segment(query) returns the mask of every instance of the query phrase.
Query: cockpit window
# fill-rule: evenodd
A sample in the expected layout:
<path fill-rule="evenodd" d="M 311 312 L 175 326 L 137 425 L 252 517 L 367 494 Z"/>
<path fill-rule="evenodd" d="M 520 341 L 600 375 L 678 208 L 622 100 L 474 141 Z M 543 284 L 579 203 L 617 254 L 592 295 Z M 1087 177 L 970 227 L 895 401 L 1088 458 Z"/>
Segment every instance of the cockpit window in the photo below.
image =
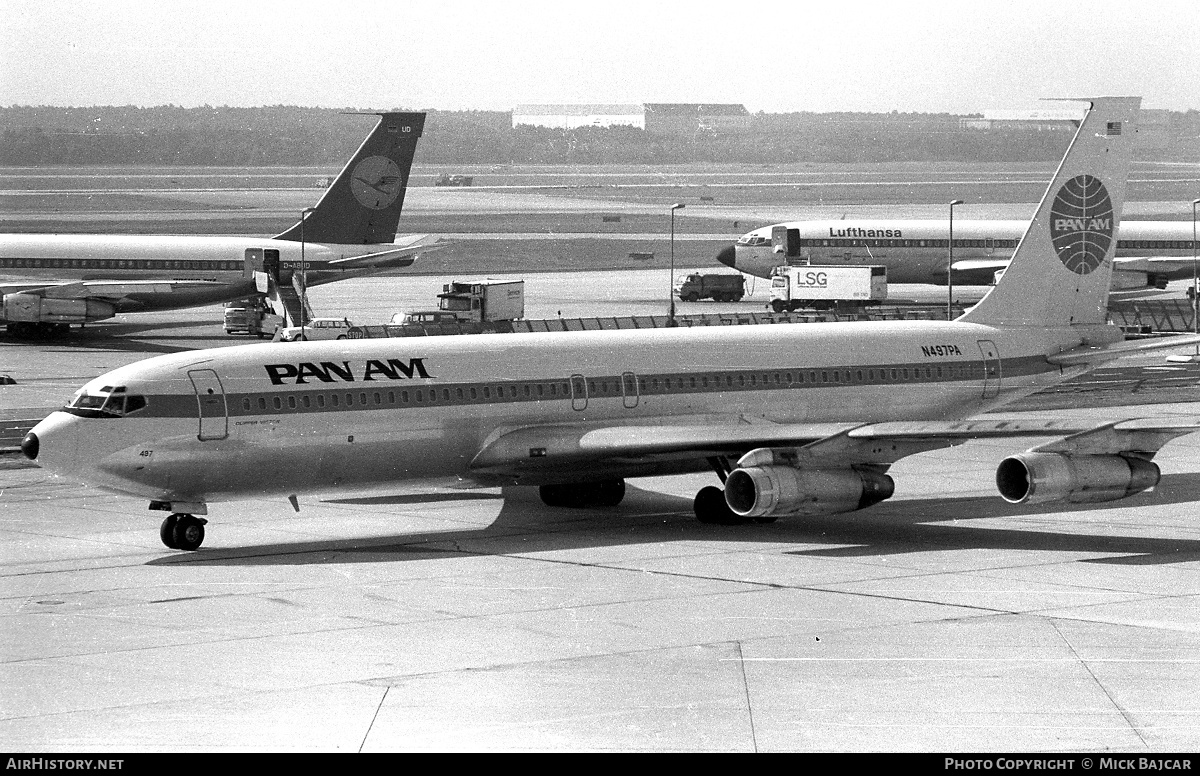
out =
<path fill-rule="evenodd" d="M 127 394 L 124 386 L 105 386 L 97 391 L 79 390 L 63 410 L 78 416 L 92 418 L 120 418 L 143 409 L 148 404 L 143 396 Z"/>

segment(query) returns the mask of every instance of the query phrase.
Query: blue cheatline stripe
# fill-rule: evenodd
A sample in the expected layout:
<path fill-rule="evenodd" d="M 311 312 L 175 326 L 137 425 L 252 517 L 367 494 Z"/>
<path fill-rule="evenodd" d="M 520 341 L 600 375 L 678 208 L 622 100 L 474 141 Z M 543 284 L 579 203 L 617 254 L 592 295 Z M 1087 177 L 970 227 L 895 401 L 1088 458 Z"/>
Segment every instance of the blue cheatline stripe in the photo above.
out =
<path fill-rule="evenodd" d="M 272 391 L 226 394 L 227 414 L 232 417 L 284 414 L 406 409 L 440 406 L 491 405 L 581 399 L 578 381 L 582 376 L 589 401 L 624 398 L 635 390 L 628 380 L 636 381 L 636 394 L 642 400 L 669 396 L 912 385 L 961 385 L 983 389 L 984 363 L 979 360 L 877 365 L 873 366 L 799 367 L 762 370 L 734 370 L 597 376 L 577 375 L 550 379 L 441 382 L 437 378 L 322 382 L 274 386 Z M 136 417 L 196 418 L 198 411 L 195 393 L 147 395 L 147 407 L 137 412 Z M 1004 359 L 995 379 L 1001 381 L 1062 371 L 1039 356 Z M 572 391 L 573 376 L 576 384 L 574 397 Z"/>
<path fill-rule="evenodd" d="M 244 265 L 243 260 L 177 259 L 138 259 L 92 258 L 86 259 L 55 257 L 36 258 L 30 257 L 0 257 L 0 269 L 66 269 L 132 271 L 203 271 L 242 272 Z"/>

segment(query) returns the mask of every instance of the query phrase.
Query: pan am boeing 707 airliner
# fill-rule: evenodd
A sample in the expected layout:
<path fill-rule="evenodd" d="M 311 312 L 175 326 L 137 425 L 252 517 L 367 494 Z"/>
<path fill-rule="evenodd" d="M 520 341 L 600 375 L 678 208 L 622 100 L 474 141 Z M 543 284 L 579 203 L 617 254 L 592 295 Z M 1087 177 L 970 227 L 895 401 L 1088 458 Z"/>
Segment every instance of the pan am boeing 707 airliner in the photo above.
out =
<path fill-rule="evenodd" d="M 693 507 L 704 523 L 770 522 L 780 516 L 841 513 L 868 507 L 893 495 L 889 466 L 904 456 L 981 437 L 1041 434 L 1060 438 L 1002 461 L 996 477 L 1001 496 L 1013 502 L 1116 500 L 1149 489 L 1161 476 L 1151 459 L 1167 440 L 1200 429 L 1198 421 L 1127 420 L 1084 429 L 1059 421 L 964 420 L 1147 345 L 1121 345 L 1122 334 L 1105 320 L 1114 246 L 1140 98 L 1096 98 L 1089 110 L 1001 281 L 980 303 L 954 322 L 896 321 L 442 337 L 247 346 L 160 356 L 117 369 L 85 385 L 68 406 L 44 419 L 23 439 L 23 453 L 55 473 L 149 500 L 151 509 L 167 511 L 160 535 L 168 547 L 194 551 L 202 541 L 209 503 L 247 498 L 309 494 L 382 487 L 401 481 L 452 476 L 484 485 L 536 484 L 550 506 L 616 505 L 624 495 L 624 478 L 714 469 L 724 486 L 700 489 Z M 1185 336 L 1157 347 L 1197 341 Z"/>
<path fill-rule="evenodd" d="M 0 321 L 15 338 L 43 339 L 64 333 L 68 326 L 107 319 L 119 313 L 146 312 L 207 305 L 264 294 L 281 316 L 298 317 L 302 296 L 297 288 L 302 256 L 304 285 L 317 285 L 411 265 L 418 253 L 430 250 L 437 239 L 423 234 L 397 237 L 396 232 L 416 145 L 423 129 L 425 113 L 382 113 L 377 125 L 305 219 L 273 238 L 155 235 L 0 235 Z"/>

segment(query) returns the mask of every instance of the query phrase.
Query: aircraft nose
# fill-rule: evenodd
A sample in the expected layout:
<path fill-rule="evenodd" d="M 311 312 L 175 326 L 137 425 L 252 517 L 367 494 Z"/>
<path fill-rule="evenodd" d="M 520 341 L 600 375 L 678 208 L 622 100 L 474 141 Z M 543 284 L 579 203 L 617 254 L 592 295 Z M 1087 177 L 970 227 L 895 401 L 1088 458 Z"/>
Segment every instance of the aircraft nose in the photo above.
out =
<path fill-rule="evenodd" d="M 718 262 L 732 268 L 736 269 L 735 250 L 734 246 L 730 245 L 719 252 L 716 257 Z"/>
<path fill-rule="evenodd" d="M 31 460 L 36 460 L 40 449 L 40 441 L 37 435 L 31 431 L 26 434 L 22 440 L 20 447 L 23 454 Z"/>

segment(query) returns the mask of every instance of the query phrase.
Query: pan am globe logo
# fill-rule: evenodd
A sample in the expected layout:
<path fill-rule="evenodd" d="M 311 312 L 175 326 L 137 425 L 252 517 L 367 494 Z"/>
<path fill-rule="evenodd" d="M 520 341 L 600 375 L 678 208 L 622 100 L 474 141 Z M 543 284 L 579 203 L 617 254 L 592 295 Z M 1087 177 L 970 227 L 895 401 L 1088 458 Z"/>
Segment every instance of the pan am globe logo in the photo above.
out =
<path fill-rule="evenodd" d="M 1113 206 L 1107 190 L 1100 180 L 1090 175 L 1080 175 L 1066 182 L 1059 191 L 1051 207 L 1051 239 L 1058 257 L 1066 268 L 1080 275 L 1089 274 L 1100 266 L 1112 243 L 1113 233 Z"/>

